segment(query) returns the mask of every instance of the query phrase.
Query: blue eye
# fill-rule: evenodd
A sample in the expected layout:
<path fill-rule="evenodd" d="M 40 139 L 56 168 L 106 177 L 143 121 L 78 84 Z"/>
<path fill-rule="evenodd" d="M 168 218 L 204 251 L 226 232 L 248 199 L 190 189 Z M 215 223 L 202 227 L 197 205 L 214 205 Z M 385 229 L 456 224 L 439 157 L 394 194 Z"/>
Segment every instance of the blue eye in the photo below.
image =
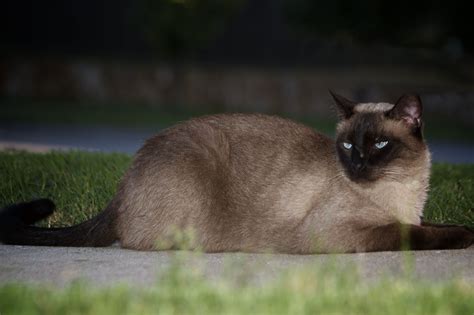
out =
<path fill-rule="evenodd" d="M 375 143 L 375 147 L 378 149 L 382 149 L 384 147 L 388 144 L 388 141 L 383 141 Z"/>
<path fill-rule="evenodd" d="M 343 142 L 343 147 L 348 150 L 352 148 L 352 144 L 351 143 Z"/>

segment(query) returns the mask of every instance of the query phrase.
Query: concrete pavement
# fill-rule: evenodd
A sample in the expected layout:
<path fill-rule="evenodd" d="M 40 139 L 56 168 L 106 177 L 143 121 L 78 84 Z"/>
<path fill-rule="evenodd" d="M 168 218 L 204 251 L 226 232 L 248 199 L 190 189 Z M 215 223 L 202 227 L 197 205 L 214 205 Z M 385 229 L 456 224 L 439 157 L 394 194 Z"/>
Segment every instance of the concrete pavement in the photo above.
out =
<path fill-rule="evenodd" d="M 379 279 L 383 276 L 396 277 L 403 275 L 407 268 L 414 271 L 414 277 L 436 281 L 457 278 L 461 278 L 470 283 L 474 283 L 474 248 L 463 250 L 405 252 L 390 252 L 324 255 L 295 255 L 228 253 L 208 254 L 170 251 L 158 252 L 143 252 L 121 249 L 117 247 L 99 248 L 73 248 L 0 245 L 0 284 L 11 282 L 44 283 L 56 286 L 63 286 L 77 279 L 83 279 L 95 285 L 102 286 L 124 283 L 139 286 L 149 286 L 159 281 L 158 276 L 169 268 L 178 255 L 184 255 L 183 262 L 185 268 L 196 268 L 204 273 L 206 277 L 212 280 L 226 278 L 232 281 L 247 281 L 258 285 L 277 278 L 285 271 L 292 272 L 306 267 L 330 265 L 356 267 L 364 278 L 371 280 Z"/>

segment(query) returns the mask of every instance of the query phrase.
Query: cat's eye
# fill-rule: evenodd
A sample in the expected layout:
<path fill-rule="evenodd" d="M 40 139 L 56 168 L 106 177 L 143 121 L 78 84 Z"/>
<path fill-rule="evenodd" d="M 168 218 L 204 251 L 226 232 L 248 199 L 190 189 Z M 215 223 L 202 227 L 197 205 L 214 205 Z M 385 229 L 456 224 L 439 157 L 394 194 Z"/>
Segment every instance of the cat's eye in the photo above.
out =
<path fill-rule="evenodd" d="M 375 147 L 378 149 L 381 149 L 385 147 L 388 143 L 388 141 L 382 141 L 375 143 Z"/>
<path fill-rule="evenodd" d="M 343 147 L 348 150 L 352 148 L 352 144 L 347 142 L 343 142 Z"/>

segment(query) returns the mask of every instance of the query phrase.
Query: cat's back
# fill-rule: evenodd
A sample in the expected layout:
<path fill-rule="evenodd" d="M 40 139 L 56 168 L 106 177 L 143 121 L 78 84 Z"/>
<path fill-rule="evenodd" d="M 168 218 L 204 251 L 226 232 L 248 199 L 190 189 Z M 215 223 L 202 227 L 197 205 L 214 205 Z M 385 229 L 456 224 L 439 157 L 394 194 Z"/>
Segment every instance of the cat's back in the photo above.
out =
<path fill-rule="evenodd" d="M 182 155 L 194 150 L 206 150 L 217 155 L 228 156 L 234 152 L 243 155 L 251 154 L 275 156 L 286 153 L 297 159 L 312 159 L 316 156 L 331 156 L 333 152 L 333 141 L 326 136 L 301 123 L 281 117 L 261 114 L 219 114 L 194 118 L 177 124 L 165 130 L 156 136 L 148 140 L 142 150 L 146 152 L 158 150 L 164 145 L 169 146 L 172 152 L 179 151 Z"/>
<path fill-rule="evenodd" d="M 194 118 L 177 124 L 165 130 L 148 140 L 136 156 L 133 169 L 140 171 L 149 170 L 150 166 L 169 169 L 174 168 L 184 172 L 191 171 L 201 177 L 214 173 L 224 174 L 236 178 L 243 176 L 250 178 L 257 176 L 272 178 L 289 171 L 302 172 L 318 169 L 332 169 L 336 163 L 335 147 L 332 139 L 303 124 L 282 117 L 259 114 L 219 114 Z"/>

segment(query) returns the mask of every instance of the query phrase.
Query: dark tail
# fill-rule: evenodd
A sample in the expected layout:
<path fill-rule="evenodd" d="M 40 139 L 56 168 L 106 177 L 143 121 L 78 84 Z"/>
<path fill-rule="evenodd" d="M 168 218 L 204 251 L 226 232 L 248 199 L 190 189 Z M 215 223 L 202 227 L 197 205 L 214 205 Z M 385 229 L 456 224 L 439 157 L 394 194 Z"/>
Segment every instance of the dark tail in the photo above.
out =
<path fill-rule="evenodd" d="M 111 204 L 106 209 L 96 216 L 84 222 L 74 226 L 62 228 L 43 228 L 32 226 L 34 223 L 47 217 L 53 213 L 55 209 L 55 205 L 50 199 L 40 199 L 34 201 L 8 206 L 0 210 L 0 242 L 5 244 L 28 245 L 61 246 L 86 246 L 93 247 L 108 246 L 117 240 L 114 224 L 113 211 Z"/>

